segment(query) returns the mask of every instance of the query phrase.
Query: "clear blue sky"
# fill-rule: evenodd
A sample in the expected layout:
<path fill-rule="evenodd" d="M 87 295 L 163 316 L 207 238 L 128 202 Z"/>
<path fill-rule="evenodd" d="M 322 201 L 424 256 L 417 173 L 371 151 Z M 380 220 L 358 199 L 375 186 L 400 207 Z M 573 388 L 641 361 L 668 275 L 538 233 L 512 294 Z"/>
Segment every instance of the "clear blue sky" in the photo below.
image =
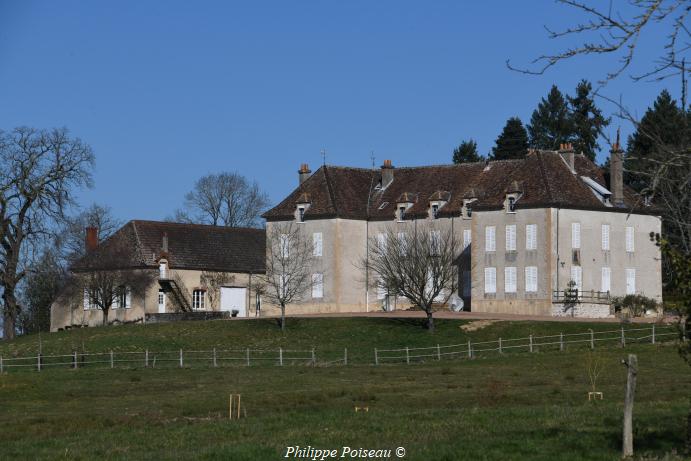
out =
<path fill-rule="evenodd" d="M 93 146 L 97 156 L 94 189 L 78 194 L 82 206 L 94 202 L 110 205 L 119 219 L 162 219 L 178 207 L 196 179 L 209 172 L 233 170 L 258 181 L 275 204 L 296 185 L 298 164 L 308 162 L 314 170 L 321 162 L 320 149 L 327 149 L 327 164 L 370 166 L 370 151 L 374 151 L 378 166 L 387 157 L 399 166 L 450 162 L 452 149 L 464 138 L 477 139 L 481 153 L 488 153 L 507 118 L 516 114 L 526 123 L 536 105 L 554 83 L 570 93 L 581 78 L 598 79 L 606 70 L 601 59 L 582 59 L 561 65 L 540 78 L 516 73 L 504 67 L 507 58 L 520 65 L 541 53 L 559 48 L 547 38 L 542 25 L 557 27 L 576 20 L 571 11 L 550 1 L 326 1 L 166 2 L 0 1 L 0 129 L 24 125 L 47 128 L 64 126 Z M 607 94 L 616 98 L 623 94 L 625 103 L 641 115 L 665 84 L 633 83 L 624 77 L 608 87 Z M 651 31 L 641 49 L 641 60 L 652 61 L 664 34 Z M 678 98 L 678 83 L 669 81 L 666 85 Z"/>

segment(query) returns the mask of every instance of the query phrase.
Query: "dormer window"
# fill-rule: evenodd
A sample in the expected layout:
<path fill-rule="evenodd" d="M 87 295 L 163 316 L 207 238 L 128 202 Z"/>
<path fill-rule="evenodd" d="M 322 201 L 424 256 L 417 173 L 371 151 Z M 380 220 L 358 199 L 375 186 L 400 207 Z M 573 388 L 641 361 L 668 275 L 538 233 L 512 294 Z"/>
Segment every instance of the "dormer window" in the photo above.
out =
<path fill-rule="evenodd" d="M 405 213 L 407 208 L 406 205 L 399 204 L 397 212 L 397 219 L 400 223 L 401 222 L 404 220 Z"/>
<path fill-rule="evenodd" d="M 437 203 L 431 205 L 431 215 L 432 219 L 438 219 L 439 204 L 435 204 Z"/>
<path fill-rule="evenodd" d="M 298 209 L 298 222 L 304 222 L 304 218 L 305 208 L 304 206 L 299 206 Z"/>
<path fill-rule="evenodd" d="M 505 208 L 507 213 L 516 213 L 517 205 L 517 203 L 520 197 L 519 193 L 510 193 L 506 195 Z"/>
<path fill-rule="evenodd" d="M 516 198 L 511 196 L 508 200 L 508 211 L 511 212 L 515 212 L 515 206 Z"/>
<path fill-rule="evenodd" d="M 464 199 L 463 202 L 463 206 L 461 211 L 462 217 L 466 219 L 470 219 L 472 216 L 472 202 L 476 201 L 478 199 L 474 198 L 470 198 L 468 199 Z"/>
<path fill-rule="evenodd" d="M 591 178 L 586 176 L 581 176 L 582 181 L 588 186 L 593 193 L 605 206 L 610 207 L 612 206 L 611 198 L 612 194 L 609 190 Z"/>

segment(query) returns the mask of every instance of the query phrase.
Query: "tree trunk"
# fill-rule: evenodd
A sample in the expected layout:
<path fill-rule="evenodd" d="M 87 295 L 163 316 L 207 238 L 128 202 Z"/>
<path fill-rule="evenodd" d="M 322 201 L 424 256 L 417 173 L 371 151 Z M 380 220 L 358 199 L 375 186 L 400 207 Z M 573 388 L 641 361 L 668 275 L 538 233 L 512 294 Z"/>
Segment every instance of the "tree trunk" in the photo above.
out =
<path fill-rule="evenodd" d="M 4 307 L 3 312 L 3 339 L 15 339 L 15 327 L 18 310 L 18 306 L 13 290 L 6 286 L 3 295 L 3 303 Z"/>
<path fill-rule="evenodd" d="M 283 304 L 281 304 L 281 330 L 284 331 L 285 331 L 285 322 L 286 324 L 285 315 L 285 305 Z"/>
<path fill-rule="evenodd" d="M 103 309 L 103 326 L 107 326 L 108 322 L 108 315 L 109 309 Z"/>
<path fill-rule="evenodd" d="M 429 332 L 434 332 L 434 326 L 433 313 L 431 308 L 428 308 L 426 311 L 427 318 L 426 327 L 427 328 Z"/>
<path fill-rule="evenodd" d="M 623 429 L 623 438 L 622 455 L 624 458 L 633 456 L 633 409 L 637 372 L 637 356 L 629 353 L 628 360 L 625 364 L 628 370 L 627 377 L 627 384 L 625 398 Z"/>

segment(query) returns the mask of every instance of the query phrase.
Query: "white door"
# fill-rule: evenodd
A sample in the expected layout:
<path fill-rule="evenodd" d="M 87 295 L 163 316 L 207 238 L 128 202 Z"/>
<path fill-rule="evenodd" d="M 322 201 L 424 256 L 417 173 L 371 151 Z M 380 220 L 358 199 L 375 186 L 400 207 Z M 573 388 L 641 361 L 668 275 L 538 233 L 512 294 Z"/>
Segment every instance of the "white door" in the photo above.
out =
<path fill-rule="evenodd" d="M 228 287 L 221 287 L 221 310 L 231 312 L 234 310 L 238 311 L 237 317 L 247 317 L 246 300 L 246 288 Z"/>
<path fill-rule="evenodd" d="M 158 295 L 158 313 L 165 313 L 166 311 L 166 293 L 161 290 L 159 290 Z"/>

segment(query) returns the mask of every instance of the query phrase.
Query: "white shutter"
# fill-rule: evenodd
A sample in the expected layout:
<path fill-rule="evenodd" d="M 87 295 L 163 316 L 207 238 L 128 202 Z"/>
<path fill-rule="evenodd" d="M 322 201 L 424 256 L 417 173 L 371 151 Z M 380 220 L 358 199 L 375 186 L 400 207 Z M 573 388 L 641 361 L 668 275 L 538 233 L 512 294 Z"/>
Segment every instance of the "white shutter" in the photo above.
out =
<path fill-rule="evenodd" d="M 385 298 L 387 291 L 384 283 L 383 280 L 379 280 L 377 284 L 377 298 L 378 300 L 382 300 Z"/>
<path fill-rule="evenodd" d="M 441 232 L 438 230 L 431 230 L 430 233 L 430 245 L 431 245 L 430 249 L 432 255 L 439 255 L 441 250 Z"/>
<path fill-rule="evenodd" d="M 537 250 L 537 224 L 527 224 L 526 227 L 526 250 Z"/>
<path fill-rule="evenodd" d="M 517 290 L 517 271 L 516 267 L 505 267 L 505 288 L 504 286 L 505 293 L 515 293 Z"/>
<path fill-rule="evenodd" d="M 496 267 L 489 267 L 485 269 L 485 293 L 496 293 Z"/>
<path fill-rule="evenodd" d="M 610 250 L 610 226 L 607 224 L 603 224 L 602 227 L 602 250 L 606 251 Z"/>
<path fill-rule="evenodd" d="M 506 238 L 506 251 L 516 251 L 516 225 L 507 225 L 505 230 Z"/>
<path fill-rule="evenodd" d="M 525 269 L 525 292 L 537 292 L 537 266 L 527 266 Z"/>
<path fill-rule="evenodd" d="M 288 234 L 281 234 L 280 236 L 279 243 L 280 247 L 279 250 L 282 258 L 286 259 L 289 255 L 289 238 Z"/>
<path fill-rule="evenodd" d="M 611 291 L 611 268 L 607 267 L 602 267 L 601 274 L 601 291 L 603 292 L 607 292 Z"/>
<path fill-rule="evenodd" d="M 471 275 L 470 271 L 463 271 L 463 296 L 466 297 L 470 297 L 471 295 L 472 282 L 471 281 Z"/>
<path fill-rule="evenodd" d="M 382 233 L 378 233 L 380 234 L 377 234 L 377 244 L 380 252 L 383 253 L 386 251 L 386 235 Z"/>
<path fill-rule="evenodd" d="M 131 290 L 129 287 L 125 287 L 125 308 L 131 308 Z"/>
<path fill-rule="evenodd" d="M 630 268 L 625 269 L 626 277 L 626 293 L 627 295 L 636 293 L 636 269 Z"/>
<path fill-rule="evenodd" d="M 89 293 L 89 290 L 85 288 L 84 290 L 83 309 L 85 310 L 89 310 L 91 305 Z"/>
<path fill-rule="evenodd" d="M 407 254 L 407 244 L 406 233 L 400 231 L 397 235 L 398 242 L 400 250 L 404 255 Z"/>
<path fill-rule="evenodd" d="M 167 277 L 167 264 L 166 262 L 163 262 L 159 263 L 159 278 L 164 279 L 168 278 Z"/>
<path fill-rule="evenodd" d="M 580 223 L 572 223 L 572 248 L 575 249 L 580 249 L 581 247 L 581 227 Z"/>
<path fill-rule="evenodd" d="M 315 232 L 317 233 L 313 233 L 313 256 L 317 256 L 321 258 L 323 250 L 322 239 L 322 233 L 320 232 Z"/>
<path fill-rule="evenodd" d="M 323 298 L 323 273 L 313 273 L 312 276 L 312 298 Z"/>
<path fill-rule="evenodd" d="M 464 229 L 463 232 L 463 247 L 464 249 L 471 245 L 471 230 L 469 229 Z"/>
<path fill-rule="evenodd" d="M 580 266 L 572 266 L 571 269 L 571 280 L 574 281 L 579 292 L 579 295 L 582 291 L 582 267 Z"/>
<path fill-rule="evenodd" d="M 486 252 L 491 252 L 496 251 L 496 230 L 495 226 L 486 226 L 485 231 L 485 248 Z"/>
<path fill-rule="evenodd" d="M 629 252 L 634 252 L 635 247 L 634 238 L 634 228 L 629 226 L 627 227 L 626 228 L 626 251 Z"/>

